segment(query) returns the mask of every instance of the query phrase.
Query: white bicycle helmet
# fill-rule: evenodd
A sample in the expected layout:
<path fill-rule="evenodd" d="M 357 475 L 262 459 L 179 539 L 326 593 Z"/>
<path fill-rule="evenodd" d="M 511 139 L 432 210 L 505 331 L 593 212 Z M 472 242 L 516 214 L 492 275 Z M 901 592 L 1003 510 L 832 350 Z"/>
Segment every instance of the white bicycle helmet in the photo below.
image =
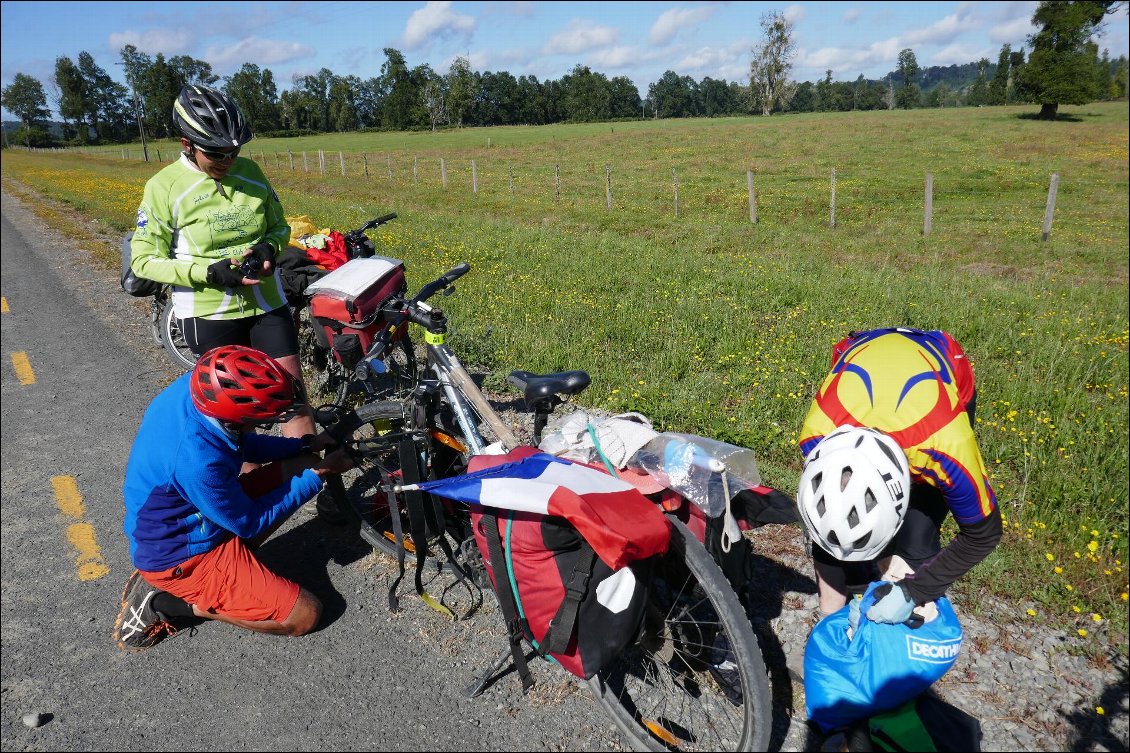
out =
<path fill-rule="evenodd" d="M 910 480 L 908 458 L 892 437 L 874 429 L 843 425 L 824 437 L 813 449 L 805 461 L 797 497 L 798 507 L 809 534 L 820 547 L 841 561 L 864 561 L 876 558 L 898 531 L 904 519 L 909 500 Z"/>

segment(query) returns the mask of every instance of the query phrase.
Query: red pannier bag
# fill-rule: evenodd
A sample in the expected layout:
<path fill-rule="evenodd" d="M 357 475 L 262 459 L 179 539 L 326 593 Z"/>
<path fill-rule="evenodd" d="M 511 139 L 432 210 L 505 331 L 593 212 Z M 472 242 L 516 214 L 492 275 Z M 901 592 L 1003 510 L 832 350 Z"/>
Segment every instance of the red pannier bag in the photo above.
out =
<path fill-rule="evenodd" d="M 474 536 L 495 591 L 499 593 L 504 613 L 508 611 L 499 589 L 507 589 L 512 595 L 518 624 L 527 639 L 543 658 L 551 658 L 573 675 L 590 679 L 637 639 L 644 615 L 654 559 L 650 556 L 614 569 L 600 559 L 574 526 L 564 517 L 520 510 L 491 508 L 472 504 L 471 519 Z M 611 520 L 635 518 L 629 536 L 651 553 L 665 551 L 669 533 L 668 522 L 649 500 L 637 494 L 638 516 L 611 515 Z M 521 447 L 506 456 L 479 455 L 472 459 L 471 470 L 477 470 L 537 452 L 532 448 Z M 486 525 L 496 524 L 503 561 L 493 563 Z"/>
<path fill-rule="evenodd" d="M 389 325 L 379 315 L 379 308 L 393 296 L 402 296 L 407 292 L 403 261 L 381 256 L 353 259 L 306 287 L 306 294 L 309 299 L 309 311 L 319 345 L 332 349 L 338 361 L 350 369 L 365 354 L 381 330 Z"/>

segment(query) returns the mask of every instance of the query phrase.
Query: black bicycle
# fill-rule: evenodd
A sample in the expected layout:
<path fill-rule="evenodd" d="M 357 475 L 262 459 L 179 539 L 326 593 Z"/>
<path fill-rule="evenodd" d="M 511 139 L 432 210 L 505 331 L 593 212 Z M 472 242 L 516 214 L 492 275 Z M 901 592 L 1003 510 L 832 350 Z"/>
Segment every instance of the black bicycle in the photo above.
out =
<path fill-rule="evenodd" d="M 340 508 L 372 547 L 398 560 L 403 575 L 407 558 L 416 558 L 416 590 L 428 604 L 452 617 L 460 616 L 424 588 L 423 573 L 445 574 L 471 587 L 489 588 L 482 556 L 471 533 L 469 505 L 437 499 L 413 487 L 420 482 L 463 473 L 470 458 L 496 444 L 505 451 L 519 446 L 519 432 L 504 421 L 447 344 L 448 318 L 428 302 L 434 295 L 454 293 L 454 282 L 471 270 L 462 263 L 408 297 L 393 296 L 377 309 L 372 344 L 347 372 L 349 381 L 363 397 L 354 408 L 341 401 L 316 410 L 316 420 L 353 453 L 362 476 L 349 491 L 338 476 L 330 488 Z M 646 610 L 636 641 L 618 659 L 587 682 L 591 691 L 634 747 L 641 750 L 764 750 L 770 738 L 771 695 L 761 650 L 745 610 L 715 561 L 677 516 L 677 503 L 663 506 L 673 525 L 669 551 L 655 563 Z M 521 389 L 526 409 L 533 414 L 532 444 L 537 445 L 552 411 L 588 386 L 590 377 L 583 370 L 541 375 L 516 370 L 508 381 Z M 474 696 L 504 661 L 508 653 L 467 691 Z M 422 352 L 418 354 L 409 329 L 423 330 Z M 390 606 L 397 607 L 396 583 L 389 595 Z"/>

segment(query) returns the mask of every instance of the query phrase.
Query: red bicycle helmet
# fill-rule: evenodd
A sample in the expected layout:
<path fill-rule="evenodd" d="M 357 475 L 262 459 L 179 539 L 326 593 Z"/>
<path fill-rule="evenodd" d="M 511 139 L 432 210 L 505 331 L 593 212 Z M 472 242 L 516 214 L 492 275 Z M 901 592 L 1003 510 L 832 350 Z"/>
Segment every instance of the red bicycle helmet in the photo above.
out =
<path fill-rule="evenodd" d="M 205 353 L 197 362 L 190 378 L 190 392 L 194 405 L 205 415 L 230 423 L 283 421 L 284 414 L 291 414 L 305 405 L 305 397 L 300 383 L 273 359 L 260 351 L 242 346 L 220 346 Z"/>

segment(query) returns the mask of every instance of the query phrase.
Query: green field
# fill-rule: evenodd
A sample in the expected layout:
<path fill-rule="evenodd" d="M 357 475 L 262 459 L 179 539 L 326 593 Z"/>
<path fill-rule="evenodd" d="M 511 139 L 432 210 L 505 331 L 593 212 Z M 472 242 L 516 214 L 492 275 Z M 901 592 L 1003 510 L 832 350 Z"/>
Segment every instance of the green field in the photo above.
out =
<path fill-rule="evenodd" d="M 588 369 L 595 381 L 581 402 L 612 411 L 640 410 L 662 428 L 716 437 L 757 450 L 767 482 L 792 492 L 800 472 L 796 433 L 836 341 L 850 330 L 896 325 L 948 330 L 964 345 L 979 379 L 977 432 L 1008 527 L 1004 544 L 960 584 L 971 604 L 982 590 L 1015 598 L 1020 617 L 1071 628 L 1083 648 L 1105 638 L 1124 645 L 1127 624 L 1128 402 L 1128 107 L 1124 102 L 1065 108 L 1067 119 L 1049 123 L 1026 118 L 1032 108 L 972 108 L 484 129 L 412 134 L 345 134 L 253 142 L 245 149 L 265 167 L 290 215 L 309 214 L 319 226 L 346 230 L 389 210 L 401 216 L 377 234 L 383 253 L 406 260 L 412 286 L 463 260 L 474 268 L 444 305 L 454 322 L 453 345 L 467 362 L 491 370 L 490 384 L 501 390 L 508 369 Z M 133 145 L 127 160 L 118 147 L 99 154 L 4 152 L 3 175 L 123 230 L 131 226 L 144 182 L 155 170 Z M 1052 173 L 1059 177 L 1050 239 L 1041 234 Z M 923 235 L 926 174 L 933 180 L 932 231 Z M 752 170 L 758 223 L 751 223 L 747 172 Z M 148 145 L 166 161 L 175 154 L 172 142 Z M 832 170 L 835 174 L 835 227 L 832 223 Z"/>

